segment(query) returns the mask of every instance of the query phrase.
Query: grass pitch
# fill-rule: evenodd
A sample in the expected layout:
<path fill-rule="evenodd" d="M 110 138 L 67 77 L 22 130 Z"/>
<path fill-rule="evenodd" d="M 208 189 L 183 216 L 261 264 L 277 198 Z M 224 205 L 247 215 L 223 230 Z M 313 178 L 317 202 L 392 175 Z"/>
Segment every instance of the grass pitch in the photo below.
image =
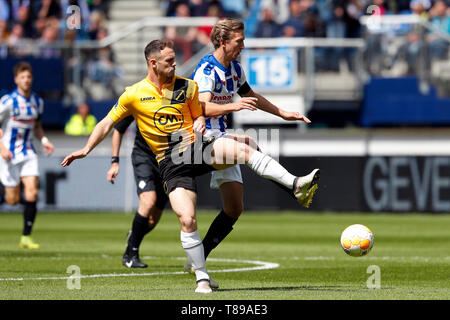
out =
<path fill-rule="evenodd" d="M 179 240 L 179 224 L 173 211 L 166 211 L 156 229 L 146 236 L 141 247 L 141 259 L 150 265 L 148 269 L 127 269 L 120 264 L 125 245 L 125 238 L 133 217 L 122 213 L 38 213 L 32 237 L 42 246 L 39 250 L 19 249 L 18 244 L 22 226 L 21 213 L 0 213 L 0 300 L 19 299 L 114 299 L 179 300 L 190 299 L 243 300 L 356 299 L 450 299 L 450 215 L 388 214 L 350 214 L 275 212 L 244 212 L 229 237 L 213 251 L 207 261 L 211 276 L 220 283 L 220 289 L 209 295 L 194 294 L 195 276 L 182 273 L 185 256 Z M 355 258 L 345 255 L 339 244 L 340 234 L 348 225 L 357 223 L 367 225 L 375 234 L 375 245 L 366 257 Z M 198 215 L 199 231 L 202 238 L 217 212 L 200 211 Z M 368 289 L 367 280 L 375 274 L 367 272 L 375 265 L 380 268 L 380 289 Z M 74 265 L 81 271 L 80 289 L 68 289 L 77 286 L 73 279 L 69 279 L 68 267 Z"/>

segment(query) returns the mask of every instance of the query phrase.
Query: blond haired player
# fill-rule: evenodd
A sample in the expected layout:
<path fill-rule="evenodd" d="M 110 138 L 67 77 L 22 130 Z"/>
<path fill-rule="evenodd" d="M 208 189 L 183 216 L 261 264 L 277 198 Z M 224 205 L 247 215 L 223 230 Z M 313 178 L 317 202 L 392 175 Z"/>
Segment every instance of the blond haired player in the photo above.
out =
<path fill-rule="evenodd" d="M 205 103 L 206 137 L 233 136 L 227 130 L 227 114 L 245 109 L 252 110 L 260 109 L 289 121 L 303 121 L 307 123 L 311 122 L 308 118 L 296 112 L 288 112 L 277 107 L 271 103 L 261 95 L 254 92 L 247 82 L 243 68 L 237 59 L 244 48 L 244 24 L 240 19 L 227 18 L 217 21 L 211 32 L 210 38 L 215 49 L 213 53 L 204 56 L 198 64 L 191 78 L 199 84 L 199 100 Z M 234 225 L 243 211 L 243 183 L 240 166 L 236 165 L 225 169 L 211 172 L 210 188 L 220 190 L 223 208 L 212 223 L 203 240 L 205 259 L 218 244 L 225 239 L 232 230 Z M 184 266 L 185 272 L 192 272 L 189 259 Z M 234 103 L 234 98 L 238 95 L 242 98 Z M 306 203 L 307 208 L 310 203 Z"/>

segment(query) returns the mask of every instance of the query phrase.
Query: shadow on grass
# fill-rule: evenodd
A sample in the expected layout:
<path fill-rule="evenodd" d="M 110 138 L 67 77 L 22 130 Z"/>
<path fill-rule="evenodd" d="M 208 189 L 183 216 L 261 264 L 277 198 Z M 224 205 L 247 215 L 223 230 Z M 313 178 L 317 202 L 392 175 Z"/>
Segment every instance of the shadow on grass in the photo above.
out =
<path fill-rule="evenodd" d="M 306 291 L 324 291 L 347 292 L 351 289 L 353 291 L 367 291 L 371 289 L 365 288 L 357 288 L 349 286 L 287 286 L 285 287 L 252 287 L 248 288 L 218 289 L 214 291 L 221 292 L 247 291 L 301 291 L 299 290 Z M 391 289 L 393 288 L 384 287 L 381 289 Z"/>

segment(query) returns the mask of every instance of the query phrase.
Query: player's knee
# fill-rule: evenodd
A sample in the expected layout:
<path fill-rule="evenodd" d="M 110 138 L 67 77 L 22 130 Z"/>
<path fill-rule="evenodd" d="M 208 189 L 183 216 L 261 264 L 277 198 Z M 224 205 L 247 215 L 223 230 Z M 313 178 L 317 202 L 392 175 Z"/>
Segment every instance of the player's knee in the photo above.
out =
<path fill-rule="evenodd" d="M 146 217 L 148 217 L 152 214 L 152 210 L 155 208 L 156 202 L 156 196 L 151 192 L 148 192 L 140 194 L 139 199 L 139 213 Z"/>
<path fill-rule="evenodd" d="M 237 152 L 235 159 L 238 160 L 238 163 L 244 163 L 248 161 L 249 156 L 250 152 L 250 148 L 245 142 L 237 141 L 235 147 L 235 149 Z"/>
<path fill-rule="evenodd" d="M 196 230 L 196 227 L 197 223 L 195 218 L 191 216 L 182 216 L 184 217 L 180 217 L 180 222 L 183 230 L 189 230 L 186 232 L 192 232 Z"/>
<path fill-rule="evenodd" d="M 31 190 L 26 192 L 25 192 L 24 196 L 26 201 L 31 202 L 36 202 L 37 200 L 38 193 L 37 190 Z"/>
<path fill-rule="evenodd" d="M 251 148 L 255 150 L 258 150 L 259 148 L 256 142 L 252 137 L 248 136 L 247 136 L 245 141 L 246 145 L 247 145 Z"/>
<path fill-rule="evenodd" d="M 234 204 L 228 205 L 224 210 L 227 215 L 236 219 L 240 216 L 243 211 L 243 204 L 241 203 L 236 203 Z"/>
<path fill-rule="evenodd" d="M 146 217 L 150 217 L 151 215 L 152 210 L 154 207 L 154 205 L 146 203 L 139 203 L 138 211 L 142 216 Z"/>
<path fill-rule="evenodd" d="M 154 206 L 150 212 L 148 219 L 149 226 L 154 227 L 155 227 L 158 222 L 159 222 L 162 212 L 161 210 L 155 207 Z"/>

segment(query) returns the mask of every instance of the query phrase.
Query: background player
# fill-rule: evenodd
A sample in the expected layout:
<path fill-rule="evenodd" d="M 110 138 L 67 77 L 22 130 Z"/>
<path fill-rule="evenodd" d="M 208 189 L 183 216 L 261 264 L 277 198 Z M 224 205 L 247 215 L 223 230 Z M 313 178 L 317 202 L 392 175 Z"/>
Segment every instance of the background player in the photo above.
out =
<path fill-rule="evenodd" d="M 19 203 L 21 194 L 20 185 L 23 184 L 24 206 L 23 213 L 24 223 L 22 235 L 19 244 L 20 248 L 26 248 L 35 249 L 39 248 L 39 244 L 35 243 L 31 237 L 31 233 L 37 212 L 38 180 L 39 175 L 38 164 L 38 158 L 32 143 L 33 134 L 40 140 L 45 151 L 49 154 L 53 153 L 54 148 L 45 135 L 40 120 L 43 110 L 43 100 L 32 91 L 32 83 L 33 79 L 31 66 L 26 62 L 20 62 L 14 66 L 14 80 L 17 87 L 13 92 L 2 97 L 0 101 L 0 121 L 3 125 L 3 136 L 0 142 L 0 178 L 5 190 L 5 201 L 12 206 Z"/>
<path fill-rule="evenodd" d="M 139 206 L 132 223 L 132 227 L 127 238 L 127 246 L 121 262 L 125 267 L 132 268 L 146 268 L 147 264 L 143 263 L 139 257 L 139 248 L 143 238 L 148 233 L 155 227 L 159 220 L 163 210 L 168 200 L 167 196 L 164 192 L 160 175 L 159 168 L 155 156 L 143 138 L 138 128 L 136 128 L 136 134 L 133 148 L 131 156 L 138 197 L 139 197 Z M 113 183 L 119 172 L 119 153 L 123 135 L 134 119 L 131 115 L 116 124 L 112 139 L 112 153 L 111 166 L 107 173 L 107 180 Z"/>
<path fill-rule="evenodd" d="M 247 83 L 244 71 L 237 59 L 244 47 L 244 23 L 237 19 L 226 18 L 218 21 L 213 28 L 210 37 L 215 49 L 214 53 L 203 57 L 197 66 L 192 76 L 199 86 L 199 100 L 205 103 L 206 131 L 205 137 L 219 137 L 227 134 L 227 113 L 244 109 L 253 110 L 257 108 L 280 117 L 285 120 L 311 122 L 308 118 L 296 112 L 287 112 L 275 106 L 262 96 L 254 92 Z M 213 222 L 203 240 L 205 259 L 215 247 L 233 230 L 233 226 L 243 211 L 243 183 L 239 164 L 229 168 L 211 172 L 211 189 L 220 189 L 223 208 Z M 185 271 L 192 272 L 189 260 L 184 265 Z M 237 94 L 243 98 L 233 104 L 233 99 Z"/>

